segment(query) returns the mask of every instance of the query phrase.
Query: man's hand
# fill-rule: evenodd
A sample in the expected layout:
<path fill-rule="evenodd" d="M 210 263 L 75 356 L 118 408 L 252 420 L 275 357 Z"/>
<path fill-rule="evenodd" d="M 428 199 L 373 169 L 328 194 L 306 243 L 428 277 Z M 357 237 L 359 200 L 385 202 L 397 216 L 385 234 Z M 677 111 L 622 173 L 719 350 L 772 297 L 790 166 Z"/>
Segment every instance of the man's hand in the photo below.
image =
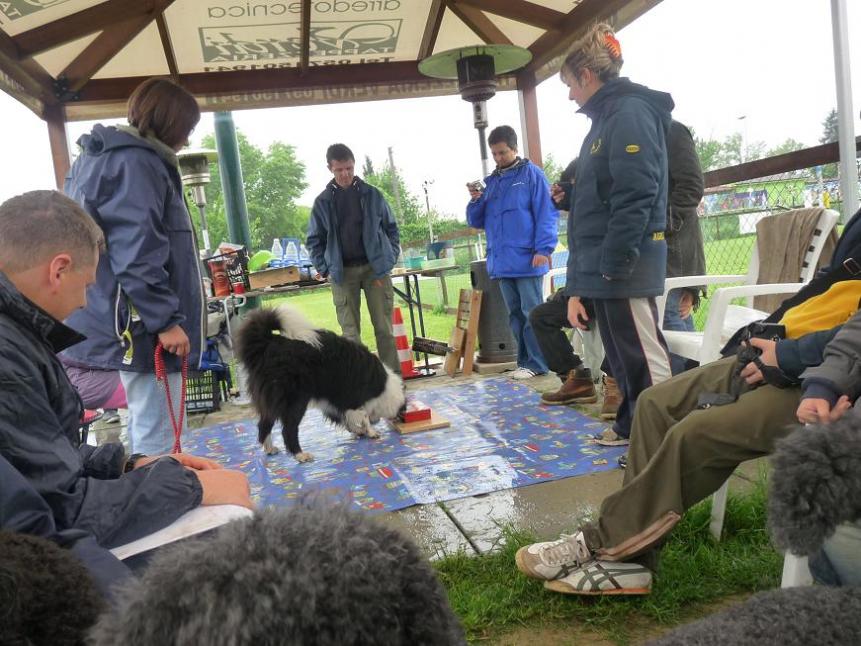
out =
<path fill-rule="evenodd" d="M 471 200 L 475 201 L 483 194 L 479 191 L 474 189 L 471 183 L 466 184 Z"/>
<path fill-rule="evenodd" d="M 175 354 L 182 357 L 188 355 L 190 351 L 190 341 L 184 330 L 178 325 L 177 325 L 158 334 L 158 338 L 165 350 L 170 353 Z"/>
<path fill-rule="evenodd" d="M 691 291 L 683 290 L 678 301 L 678 313 L 681 319 L 687 319 L 691 314 L 693 309 L 694 297 Z"/>
<path fill-rule="evenodd" d="M 138 469 L 146 466 L 164 457 L 174 459 L 187 468 L 198 471 L 203 470 L 209 470 L 224 469 L 219 463 L 211 460 L 183 453 L 166 455 L 150 456 L 139 458 L 135 463 L 133 468 Z"/>
<path fill-rule="evenodd" d="M 778 366 L 776 351 L 776 342 L 771 340 L 755 338 L 749 340 L 750 345 L 761 350 L 759 358 L 765 365 L 776 367 Z M 747 384 L 752 385 L 758 384 L 763 382 L 764 378 L 761 371 L 754 362 L 750 362 L 739 373 L 742 378 L 744 378 Z"/>
<path fill-rule="evenodd" d="M 542 265 L 550 265 L 551 260 L 549 256 L 547 256 L 540 254 L 535 254 L 532 260 L 532 267 L 538 267 Z"/>
<path fill-rule="evenodd" d="M 251 509 L 255 509 L 250 497 L 250 487 L 246 475 L 240 471 L 225 469 L 217 470 L 207 470 L 193 471 L 202 486 L 203 494 L 201 505 L 209 505 L 232 504 L 239 505 Z"/>
<path fill-rule="evenodd" d="M 573 327 L 584 330 L 588 330 L 588 326 L 580 321 L 589 321 L 589 319 L 585 307 L 580 300 L 580 298 L 575 296 L 568 299 L 568 306 L 567 317 L 569 322 Z"/>
<path fill-rule="evenodd" d="M 383 279 L 379 278 L 377 279 L 372 280 L 372 286 L 378 288 L 382 288 L 383 286 Z"/>
<path fill-rule="evenodd" d="M 324 275 L 318 272 L 314 275 L 313 279 L 316 281 L 325 281 L 328 279 L 328 275 Z"/>
<path fill-rule="evenodd" d="M 565 194 L 564 190 L 558 183 L 554 183 L 550 185 L 550 196 L 553 202 L 558 205 L 563 201 Z"/>
<path fill-rule="evenodd" d="M 827 423 L 835 421 L 841 418 L 852 406 L 851 402 L 847 396 L 843 394 L 832 409 L 829 401 L 824 399 L 812 398 L 803 399 L 798 408 L 796 414 L 800 423 Z"/>

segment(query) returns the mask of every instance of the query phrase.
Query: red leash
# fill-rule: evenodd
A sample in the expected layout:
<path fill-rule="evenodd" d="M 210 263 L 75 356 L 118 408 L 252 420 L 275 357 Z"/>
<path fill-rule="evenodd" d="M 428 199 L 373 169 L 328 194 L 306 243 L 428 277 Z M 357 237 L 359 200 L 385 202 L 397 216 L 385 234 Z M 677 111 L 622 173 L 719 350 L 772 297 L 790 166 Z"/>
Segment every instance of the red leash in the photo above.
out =
<path fill-rule="evenodd" d="M 164 382 L 169 415 L 174 431 L 174 442 L 172 453 L 181 453 L 181 436 L 185 415 L 185 411 L 188 365 L 188 357 L 187 355 L 182 358 L 181 378 L 181 400 L 179 408 L 179 417 L 177 418 L 174 413 L 169 381 L 165 367 L 163 354 L 164 348 L 160 341 L 156 344 L 154 359 L 156 380 Z"/>

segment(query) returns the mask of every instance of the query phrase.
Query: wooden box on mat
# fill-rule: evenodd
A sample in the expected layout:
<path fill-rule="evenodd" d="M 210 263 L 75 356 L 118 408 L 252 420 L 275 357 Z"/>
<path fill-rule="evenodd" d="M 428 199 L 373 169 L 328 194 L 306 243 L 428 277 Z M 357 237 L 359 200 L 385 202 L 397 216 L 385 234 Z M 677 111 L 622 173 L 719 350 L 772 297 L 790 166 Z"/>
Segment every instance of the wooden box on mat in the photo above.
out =
<path fill-rule="evenodd" d="M 268 269 L 256 272 L 249 273 L 250 289 L 257 289 L 290 283 L 298 282 L 300 279 L 300 272 L 298 267 L 294 266 Z"/>

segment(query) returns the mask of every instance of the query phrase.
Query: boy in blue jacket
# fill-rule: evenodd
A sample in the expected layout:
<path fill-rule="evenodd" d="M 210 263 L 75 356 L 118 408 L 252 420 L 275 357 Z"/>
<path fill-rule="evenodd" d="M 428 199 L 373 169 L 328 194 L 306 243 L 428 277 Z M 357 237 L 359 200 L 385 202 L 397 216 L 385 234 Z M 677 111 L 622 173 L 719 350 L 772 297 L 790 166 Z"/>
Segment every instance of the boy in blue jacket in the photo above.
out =
<path fill-rule="evenodd" d="M 485 230 L 487 238 L 487 270 L 491 278 L 498 281 L 509 315 L 509 323 L 518 346 L 517 368 L 510 376 L 515 379 L 527 379 L 547 372 L 548 368 L 528 319 L 532 309 L 543 302 L 542 283 L 550 265 L 550 257 L 557 243 L 557 212 L 550 198 L 549 185 L 542 171 L 530 161 L 517 156 L 517 137 L 511 126 L 499 126 L 491 131 L 488 142 L 498 168 L 485 180 L 486 190 L 479 192 L 468 186 L 472 198 L 466 209 L 468 225 Z"/>

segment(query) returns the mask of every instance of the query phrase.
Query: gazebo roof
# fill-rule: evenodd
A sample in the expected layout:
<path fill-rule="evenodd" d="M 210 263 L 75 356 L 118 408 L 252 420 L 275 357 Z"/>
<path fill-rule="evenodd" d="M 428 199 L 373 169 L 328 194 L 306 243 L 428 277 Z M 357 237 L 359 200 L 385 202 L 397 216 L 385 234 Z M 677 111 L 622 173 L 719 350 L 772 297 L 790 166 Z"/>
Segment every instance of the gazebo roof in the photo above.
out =
<path fill-rule="evenodd" d="M 198 97 L 203 110 L 224 110 L 457 94 L 457 82 L 426 78 L 417 69 L 418 61 L 440 51 L 482 43 L 511 44 L 530 49 L 533 59 L 520 74 L 531 86 L 558 71 L 561 55 L 584 28 L 597 20 L 609 21 L 619 30 L 661 0 L 103 0 L 1 0 L 0 5 L 0 87 L 42 117 L 60 110 L 66 120 L 93 119 L 125 114 L 125 102 L 133 88 L 146 77 L 170 74 Z M 500 78 L 499 89 L 512 89 L 520 84 L 515 74 Z"/>

